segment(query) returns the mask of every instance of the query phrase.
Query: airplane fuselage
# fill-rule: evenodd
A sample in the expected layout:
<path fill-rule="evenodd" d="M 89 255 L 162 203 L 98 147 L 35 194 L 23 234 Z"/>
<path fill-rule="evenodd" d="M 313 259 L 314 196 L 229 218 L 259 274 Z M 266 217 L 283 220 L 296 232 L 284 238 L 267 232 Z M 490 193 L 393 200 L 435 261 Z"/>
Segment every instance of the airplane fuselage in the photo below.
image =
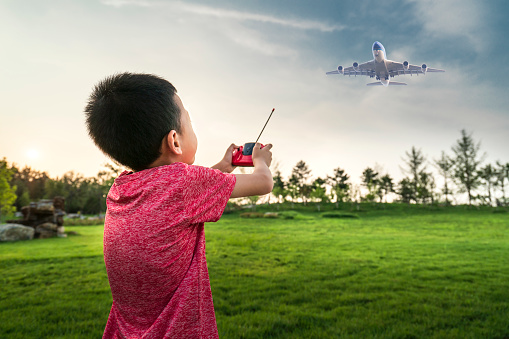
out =
<path fill-rule="evenodd" d="M 382 44 L 377 41 L 373 45 L 372 49 L 375 66 L 375 71 L 376 79 L 380 81 L 384 86 L 389 86 L 389 72 L 385 60 L 386 60 L 385 49 Z"/>

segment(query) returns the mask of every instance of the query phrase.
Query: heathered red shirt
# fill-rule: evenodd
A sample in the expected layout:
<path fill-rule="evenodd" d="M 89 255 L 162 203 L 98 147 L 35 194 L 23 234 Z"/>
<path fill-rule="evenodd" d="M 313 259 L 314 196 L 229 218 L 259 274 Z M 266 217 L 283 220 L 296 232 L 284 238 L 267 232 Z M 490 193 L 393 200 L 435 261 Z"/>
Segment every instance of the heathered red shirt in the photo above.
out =
<path fill-rule="evenodd" d="M 175 163 L 134 173 L 124 172 L 115 181 L 108 194 L 104 234 L 104 258 L 113 299 L 112 306 L 103 338 L 217 338 L 218 336 L 205 253 L 204 222 L 218 221 L 235 186 L 235 175 L 204 167 Z"/>

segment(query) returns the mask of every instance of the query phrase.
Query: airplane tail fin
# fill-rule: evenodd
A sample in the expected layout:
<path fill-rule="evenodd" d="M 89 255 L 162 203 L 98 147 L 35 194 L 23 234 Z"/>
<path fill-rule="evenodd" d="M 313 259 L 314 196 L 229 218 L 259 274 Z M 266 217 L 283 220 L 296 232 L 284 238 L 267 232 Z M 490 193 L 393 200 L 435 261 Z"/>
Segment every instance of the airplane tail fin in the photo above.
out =
<path fill-rule="evenodd" d="M 389 85 L 408 85 L 405 83 L 399 82 L 395 82 L 391 81 L 390 83 L 389 81 Z"/>

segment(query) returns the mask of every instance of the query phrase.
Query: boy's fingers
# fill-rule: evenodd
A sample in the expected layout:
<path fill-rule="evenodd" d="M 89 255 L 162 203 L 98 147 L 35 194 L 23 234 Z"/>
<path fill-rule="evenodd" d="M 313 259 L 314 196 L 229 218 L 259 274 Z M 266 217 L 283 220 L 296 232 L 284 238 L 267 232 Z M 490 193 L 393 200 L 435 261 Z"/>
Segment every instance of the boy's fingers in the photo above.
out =
<path fill-rule="evenodd" d="M 228 147 L 227 152 L 229 153 L 233 152 L 233 150 L 237 149 L 240 147 L 233 143 Z"/>
<path fill-rule="evenodd" d="M 270 144 L 265 145 L 264 149 L 267 148 L 265 149 L 270 150 L 273 146 L 273 145 L 269 143 Z"/>

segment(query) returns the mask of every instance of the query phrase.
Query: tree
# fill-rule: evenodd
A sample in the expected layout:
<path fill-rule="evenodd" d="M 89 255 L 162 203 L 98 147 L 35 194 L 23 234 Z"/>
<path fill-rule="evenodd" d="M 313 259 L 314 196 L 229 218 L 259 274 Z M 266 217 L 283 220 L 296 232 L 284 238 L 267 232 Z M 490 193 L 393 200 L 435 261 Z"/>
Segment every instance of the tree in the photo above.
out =
<path fill-rule="evenodd" d="M 444 186 L 442 191 L 445 197 L 445 204 L 447 205 L 451 204 L 448 197 L 452 192 L 449 186 L 449 181 L 452 176 L 452 170 L 454 165 L 453 161 L 443 150 L 440 158 L 434 160 L 435 165 L 439 171 L 440 175 L 444 178 Z"/>
<path fill-rule="evenodd" d="M 328 176 L 327 179 L 331 188 L 331 195 L 332 199 L 335 199 L 336 208 L 339 208 L 339 203 L 343 203 L 349 193 L 350 185 L 348 181 L 350 177 L 344 170 L 338 167 L 334 171 L 333 176 Z"/>
<path fill-rule="evenodd" d="M 361 177 L 362 183 L 368 190 L 368 194 L 363 198 L 367 201 L 373 202 L 378 195 L 379 189 L 379 183 L 378 172 L 377 172 L 373 169 L 369 167 L 367 167 L 363 172 Z"/>
<path fill-rule="evenodd" d="M 407 193 L 411 193 L 411 199 L 417 203 L 420 201 L 425 202 L 428 197 L 429 188 L 425 186 L 423 188 L 423 183 L 420 179 L 428 179 L 431 174 L 426 172 L 426 159 L 422 153 L 422 151 L 412 146 L 411 152 L 405 152 L 406 158 L 407 159 L 403 159 L 407 167 L 402 169 L 405 174 L 409 175 L 410 186 L 406 187 L 406 189 L 411 189 L 411 192 L 405 192 Z M 427 175 L 423 175 L 424 172 Z"/>
<path fill-rule="evenodd" d="M 413 185 L 411 179 L 407 178 L 403 178 L 398 184 L 398 188 L 397 192 L 400 196 L 401 198 L 401 202 L 409 204 L 414 198 L 415 197 L 413 189 Z"/>
<path fill-rule="evenodd" d="M 11 186 L 10 183 L 13 174 L 12 170 L 7 167 L 7 162 L 4 157 L 0 162 L 0 217 L 3 215 L 8 215 L 12 214 L 15 210 L 14 204 L 16 200 L 16 196 L 15 192 L 16 190 L 16 186 Z"/>
<path fill-rule="evenodd" d="M 311 171 L 308 166 L 305 162 L 301 160 L 295 166 L 292 170 L 291 180 L 297 191 L 298 196 L 300 196 L 303 200 L 305 205 L 311 191 L 311 188 L 306 184 L 310 176 Z"/>
<path fill-rule="evenodd" d="M 276 198 L 278 201 L 278 203 L 284 202 L 286 196 L 287 196 L 288 192 L 286 188 L 287 186 L 283 179 L 280 171 L 278 170 L 277 169 L 273 178 L 274 184 L 272 193 Z"/>
<path fill-rule="evenodd" d="M 72 213 L 83 212 L 83 208 L 88 198 L 86 195 L 87 191 L 92 183 L 92 179 L 88 178 L 84 178 L 82 174 L 76 173 L 73 171 L 69 171 L 60 178 L 55 179 L 51 179 L 46 182 L 46 191 L 45 198 L 52 199 L 56 196 L 63 196 L 66 200 L 66 211 Z"/>
<path fill-rule="evenodd" d="M 15 204 L 16 209 L 19 210 L 24 206 L 28 205 L 32 201 L 36 201 L 44 198 L 46 182 L 50 179 L 46 172 L 41 172 L 34 170 L 27 166 L 22 169 L 18 169 L 14 163 L 11 167 L 12 175 L 11 186 L 17 186 L 16 192 L 17 198 Z"/>
<path fill-rule="evenodd" d="M 289 179 L 288 186 L 288 192 L 291 198 L 292 204 L 292 208 L 295 201 L 299 196 L 299 181 L 298 177 L 294 174 L 292 174 Z"/>
<path fill-rule="evenodd" d="M 462 191 L 468 194 L 469 205 L 471 206 L 474 196 L 473 194 L 475 189 L 480 185 L 479 172 L 479 168 L 485 155 L 479 156 L 480 143 L 475 143 L 471 134 L 469 134 L 463 129 L 461 132 L 461 136 L 452 148 L 455 156 L 454 161 L 454 176 L 458 183 Z"/>
<path fill-rule="evenodd" d="M 435 180 L 431 173 L 424 171 L 420 173 L 418 191 L 417 196 L 422 203 L 428 203 L 426 202 L 434 203 L 435 188 L 436 188 Z"/>
<path fill-rule="evenodd" d="M 320 203 L 327 202 L 328 198 L 325 185 L 326 185 L 326 179 L 324 179 L 317 177 L 313 182 L 311 186 L 310 184 L 311 190 L 310 197 L 315 201 L 317 202 L 317 208 L 320 212 Z"/>
<path fill-rule="evenodd" d="M 491 205 L 493 204 L 492 194 L 492 190 L 494 186 L 496 186 L 498 181 L 497 174 L 495 170 L 491 164 L 487 164 L 478 171 L 478 175 L 481 183 L 485 187 L 487 191 L 487 195 L 482 197 L 483 200 L 486 201 L 486 204 Z"/>
<path fill-rule="evenodd" d="M 509 163 L 504 164 L 497 160 L 496 164 L 497 182 L 497 186 L 500 187 L 502 194 L 502 202 L 505 206 L 507 203 L 507 199 L 505 195 L 505 183 L 506 179 L 509 180 Z"/>
<path fill-rule="evenodd" d="M 385 198 L 385 202 L 387 202 L 387 195 L 393 192 L 394 192 L 394 185 L 392 177 L 388 174 L 383 175 L 379 180 L 380 186 L 380 191 L 379 189 L 380 195 L 380 202 L 382 202 L 384 196 Z"/>

